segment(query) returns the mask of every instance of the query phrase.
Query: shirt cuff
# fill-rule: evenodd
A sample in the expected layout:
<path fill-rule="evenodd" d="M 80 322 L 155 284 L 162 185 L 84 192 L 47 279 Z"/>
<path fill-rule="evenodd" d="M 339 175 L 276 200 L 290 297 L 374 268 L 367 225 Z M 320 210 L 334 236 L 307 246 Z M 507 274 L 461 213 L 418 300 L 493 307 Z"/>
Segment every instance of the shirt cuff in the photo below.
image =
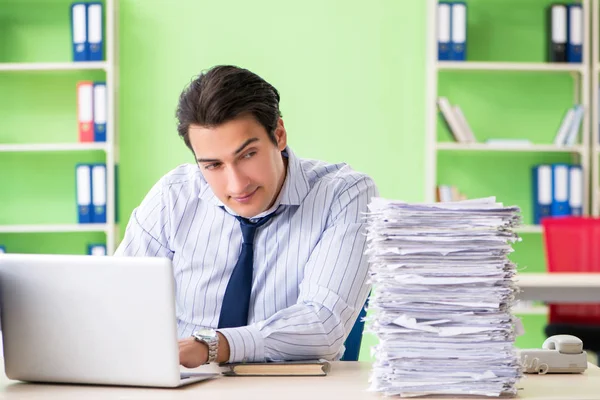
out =
<path fill-rule="evenodd" d="M 264 362 L 265 358 L 264 340 L 259 330 L 254 325 L 244 326 L 245 327 L 217 329 L 227 340 L 229 345 L 230 351 L 229 363 L 244 362 Z"/>

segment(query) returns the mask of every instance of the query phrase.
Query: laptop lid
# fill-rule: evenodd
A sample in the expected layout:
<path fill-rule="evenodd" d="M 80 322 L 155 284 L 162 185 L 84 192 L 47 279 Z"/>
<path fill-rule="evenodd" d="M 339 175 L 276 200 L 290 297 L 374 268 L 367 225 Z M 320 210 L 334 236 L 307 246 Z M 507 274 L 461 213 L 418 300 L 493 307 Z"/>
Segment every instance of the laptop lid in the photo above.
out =
<path fill-rule="evenodd" d="M 174 284 L 171 261 L 165 258 L 135 257 L 98 257 L 90 256 L 2 254 L 0 258 L 0 315 L 4 352 L 5 373 L 11 379 L 30 381 L 171 387 L 180 385 L 179 355 L 175 315 Z"/>

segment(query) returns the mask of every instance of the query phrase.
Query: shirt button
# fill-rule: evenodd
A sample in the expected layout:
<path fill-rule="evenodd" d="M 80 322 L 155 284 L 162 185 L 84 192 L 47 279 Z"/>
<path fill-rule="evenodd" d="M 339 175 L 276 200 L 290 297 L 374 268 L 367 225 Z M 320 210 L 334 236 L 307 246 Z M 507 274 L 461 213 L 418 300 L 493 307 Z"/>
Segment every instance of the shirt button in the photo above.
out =
<path fill-rule="evenodd" d="M 256 218 L 252 218 L 251 217 L 250 222 L 255 223 L 260 219 Z"/>

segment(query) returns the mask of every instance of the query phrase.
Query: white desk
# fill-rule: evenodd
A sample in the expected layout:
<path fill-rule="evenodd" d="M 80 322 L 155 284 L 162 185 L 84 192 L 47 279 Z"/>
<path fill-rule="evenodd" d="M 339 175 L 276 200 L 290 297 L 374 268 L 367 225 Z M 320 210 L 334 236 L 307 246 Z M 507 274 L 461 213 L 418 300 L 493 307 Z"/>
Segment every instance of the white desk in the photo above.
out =
<path fill-rule="evenodd" d="M 517 285 L 523 290 L 518 295 L 518 299 L 529 301 L 542 301 L 552 303 L 600 303 L 600 273 L 593 274 L 575 273 L 519 273 L 516 278 Z"/>
<path fill-rule="evenodd" d="M 201 399 L 220 400 L 273 399 L 300 400 L 341 399 L 345 400 L 366 399 L 389 399 L 379 393 L 367 392 L 371 364 L 354 362 L 335 362 L 330 373 L 327 377 L 222 377 L 176 389 L 158 389 L 38 384 L 19 383 L 7 380 L 2 372 L 0 379 L 0 399 L 54 399 L 66 400 L 125 399 L 129 400 L 142 399 Z M 600 400 L 600 368 L 591 365 L 584 374 L 566 375 L 527 375 L 519 384 L 519 398 L 541 400 Z M 207 366 L 197 369 L 204 372 L 216 367 Z"/>

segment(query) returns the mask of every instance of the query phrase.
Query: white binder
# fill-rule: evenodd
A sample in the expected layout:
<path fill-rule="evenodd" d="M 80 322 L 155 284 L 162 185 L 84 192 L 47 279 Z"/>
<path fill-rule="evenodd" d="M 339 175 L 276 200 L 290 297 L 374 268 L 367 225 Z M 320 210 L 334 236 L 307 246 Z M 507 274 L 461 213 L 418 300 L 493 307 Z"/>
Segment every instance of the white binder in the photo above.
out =
<path fill-rule="evenodd" d="M 582 204 L 583 196 L 583 184 L 582 167 L 579 165 L 571 165 L 569 171 L 569 204 L 571 212 L 571 215 L 578 216 L 582 215 L 583 202 Z"/>
<path fill-rule="evenodd" d="M 76 168 L 76 187 L 77 197 L 78 217 L 79 223 L 88 223 L 92 222 L 92 212 L 91 207 L 92 203 L 91 186 L 91 169 L 90 165 L 84 164 L 78 164 Z"/>
<path fill-rule="evenodd" d="M 93 222 L 98 223 L 106 223 L 106 204 L 107 200 L 106 185 L 106 165 L 102 164 L 97 164 L 92 166 L 92 192 L 93 214 Z"/>
<path fill-rule="evenodd" d="M 88 32 L 89 52 L 89 59 L 93 61 L 100 61 L 104 59 L 103 48 L 103 38 L 102 15 L 102 4 L 98 3 L 91 3 L 87 5 Z"/>

